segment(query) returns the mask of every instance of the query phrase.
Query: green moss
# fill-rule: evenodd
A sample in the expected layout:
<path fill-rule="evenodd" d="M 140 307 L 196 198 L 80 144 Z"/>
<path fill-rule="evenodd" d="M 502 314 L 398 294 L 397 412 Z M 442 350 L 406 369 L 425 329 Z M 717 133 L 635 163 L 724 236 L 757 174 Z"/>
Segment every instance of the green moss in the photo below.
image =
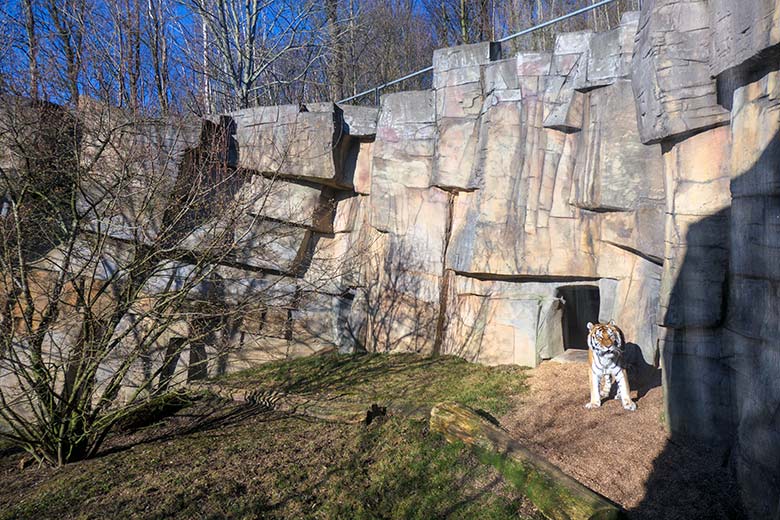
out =
<path fill-rule="evenodd" d="M 576 498 L 571 492 L 532 467 L 501 454 L 476 446 L 472 447 L 479 460 L 496 468 L 506 480 L 525 496 L 529 498 L 539 510 L 555 516 L 554 513 L 562 510 L 569 511 L 578 509 L 579 505 L 584 503 L 581 498 Z M 597 510 L 596 515 L 589 517 L 593 520 L 601 519 L 606 520 L 621 520 L 625 515 L 618 509 Z M 593 507 L 598 507 L 595 502 Z"/>

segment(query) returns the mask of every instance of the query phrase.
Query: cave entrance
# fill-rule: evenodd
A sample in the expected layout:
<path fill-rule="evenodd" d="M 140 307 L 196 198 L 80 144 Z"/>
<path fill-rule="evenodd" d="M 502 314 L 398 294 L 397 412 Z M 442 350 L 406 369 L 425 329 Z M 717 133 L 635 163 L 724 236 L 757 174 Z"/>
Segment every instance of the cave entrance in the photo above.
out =
<path fill-rule="evenodd" d="M 571 285 L 557 288 L 556 296 L 563 299 L 562 331 L 564 350 L 575 349 L 588 350 L 587 339 L 587 322 L 597 323 L 599 318 L 600 295 L 598 286 L 588 285 Z"/>

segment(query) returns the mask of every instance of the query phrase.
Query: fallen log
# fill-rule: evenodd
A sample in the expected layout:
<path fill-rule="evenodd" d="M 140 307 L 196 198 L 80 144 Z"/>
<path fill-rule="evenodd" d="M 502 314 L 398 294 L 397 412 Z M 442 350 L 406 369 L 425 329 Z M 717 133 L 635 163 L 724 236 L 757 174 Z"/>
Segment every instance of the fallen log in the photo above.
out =
<path fill-rule="evenodd" d="M 504 431 L 474 410 L 458 403 L 447 402 L 438 404 L 431 409 L 430 430 L 442 434 L 449 443 L 459 442 L 468 445 L 482 461 L 496 467 L 507 480 L 519 488 L 547 518 L 573 520 L 607 520 L 626 518 L 623 510 L 617 505 L 577 481 L 546 460 L 532 453 L 510 438 Z"/>

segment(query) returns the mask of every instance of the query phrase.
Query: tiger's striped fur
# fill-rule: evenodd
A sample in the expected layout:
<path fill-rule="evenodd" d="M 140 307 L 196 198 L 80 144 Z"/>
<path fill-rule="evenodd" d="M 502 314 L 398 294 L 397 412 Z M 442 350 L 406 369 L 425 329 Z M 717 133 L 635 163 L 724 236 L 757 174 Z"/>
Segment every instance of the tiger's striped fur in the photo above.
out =
<path fill-rule="evenodd" d="M 618 387 L 616 398 L 621 400 L 624 408 L 630 411 L 636 410 L 636 404 L 630 399 L 630 388 L 626 370 L 623 361 L 623 342 L 621 333 L 612 320 L 608 324 L 596 323 L 587 323 L 588 330 L 590 398 L 585 407 L 589 409 L 601 407 L 601 400 L 609 395 L 613 380 L 617 383 Z"/>

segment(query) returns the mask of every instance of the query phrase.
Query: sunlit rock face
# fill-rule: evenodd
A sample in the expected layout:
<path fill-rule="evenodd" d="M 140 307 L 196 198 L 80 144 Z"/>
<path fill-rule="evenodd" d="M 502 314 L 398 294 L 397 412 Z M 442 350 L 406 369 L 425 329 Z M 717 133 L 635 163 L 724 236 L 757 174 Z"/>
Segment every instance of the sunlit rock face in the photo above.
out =
<path fill-rule="evenodd" d="M 716 82 L 711 76 L 709 63 L 710 51 L 710 9 L 706 0 L 683 2 L 676 0 L 649 0 L 644 7 L 639 23 L 632 67 L 632 75 L 641 140 L 645 143 L 655 142 L 727 123 L 729 119 L 728 111 L 718 104 Z"/>

